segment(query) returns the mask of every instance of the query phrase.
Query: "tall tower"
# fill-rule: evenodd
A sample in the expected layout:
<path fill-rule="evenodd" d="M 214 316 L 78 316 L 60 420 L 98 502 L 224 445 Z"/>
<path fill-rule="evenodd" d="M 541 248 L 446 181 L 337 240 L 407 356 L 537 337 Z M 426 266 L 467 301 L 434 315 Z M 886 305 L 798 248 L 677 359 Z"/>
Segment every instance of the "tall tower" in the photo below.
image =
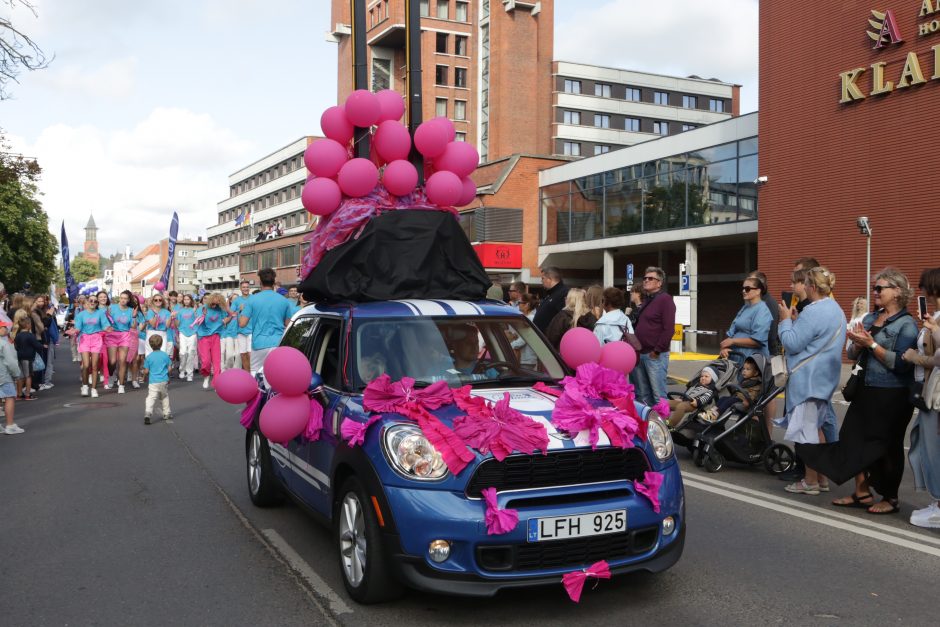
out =
<path fill-rule="evenodd" d="M 97 227 L 91 214 L 89 220 L 85 227 L 85 237 L 83 253 L 85 258 L 96 263 L 100 260 L 97 239 Z"/>

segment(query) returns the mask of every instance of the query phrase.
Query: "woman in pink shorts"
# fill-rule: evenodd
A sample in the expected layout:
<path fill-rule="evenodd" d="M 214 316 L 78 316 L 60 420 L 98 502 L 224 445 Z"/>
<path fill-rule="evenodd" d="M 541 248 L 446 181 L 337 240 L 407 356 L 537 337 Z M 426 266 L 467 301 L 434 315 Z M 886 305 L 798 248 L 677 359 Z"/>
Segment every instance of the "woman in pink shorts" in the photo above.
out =
<path fill-rule="evenodd" d="M 108 307 L 108 317 L 114 330 L 105 334 L 105 342 L 108 354 L 108 360 L 111 364 L 115 364 L 118 371 L 118 377 L 117 394 L 125 394 L 128 354 L 132 345 L 136 354 L 137 344 L 137 333 L 134 329 L 138 312 L 132 305 L 133 297 L 131 291 L 123 291 L 119 298 L 119 302 Z"/>
<path fill-rule="evenodd" d="M 104 312 L 98 309 L 98 300 L 94 298 L 88 298 L 85 302 L 85 310 L 78 313 L 75 318 L 74 325 L 78 335 L 78 344 L 82 362 L 81 370 L 82 376 L 81 396 L 89 396 L 89 384 L 91 397 L 99 397 L 96 388 L 97 382 L 99 359 L 103 346 L 103 337 L 105 333 L 112 330 Z"/>

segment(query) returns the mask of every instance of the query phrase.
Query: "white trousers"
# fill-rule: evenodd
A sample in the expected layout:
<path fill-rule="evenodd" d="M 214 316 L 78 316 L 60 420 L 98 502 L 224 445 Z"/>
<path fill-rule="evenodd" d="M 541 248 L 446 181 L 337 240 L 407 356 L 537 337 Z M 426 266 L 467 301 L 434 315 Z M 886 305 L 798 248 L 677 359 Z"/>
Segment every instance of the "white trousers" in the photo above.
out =
<path fill-rule="evenodd" d="M 179 359 L 180 365 L 179 367 L 180 373 L 189 376 L 193 375 L 197 367 L 198 358 L 197 355 L 197 337 L 194 333 L 191 337 L 181 334 L 179 336 Z"/>
<path fill-rule="evenodd" d="M 155 403 L 159 401 L 161 402 L 163 418 L 165 418 L 171 415 L 168 391 L 168 382 L 160 382 L 158 383 L 150 383 L 148 386 L 148 392 L 145 401 L 145 416 L 152 416 Z"/>
<path fill-rule="evenodd" d="M 252 350 L 251 353 L 250 360 L 251 374 L 254 375 L 261 370 L 265 359 L 270 352 L 274 350 L 277 347 L 265 348 L 267 349 Z"/>
<path fill-rule="evenodd" d="M 236 337 L 223 337 L 221 340 L 221 372 L 231 369 L 241 367 L 241 360 L 240 355 L 236 349 Z"/>

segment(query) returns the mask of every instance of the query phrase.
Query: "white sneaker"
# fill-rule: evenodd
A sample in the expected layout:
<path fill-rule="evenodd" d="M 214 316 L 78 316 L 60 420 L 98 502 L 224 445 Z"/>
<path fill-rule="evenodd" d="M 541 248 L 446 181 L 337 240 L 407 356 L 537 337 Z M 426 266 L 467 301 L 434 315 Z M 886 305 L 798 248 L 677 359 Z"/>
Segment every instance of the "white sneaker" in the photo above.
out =
<path fill-rule="evenodd" d="M 188 374 L 187 376 L 186 374 L 186 381 L 188 382 L 192 382 L 193 380 L 193 376 L 192 374 Z"/>
<path fill-rule="evenodd" d="M 93 398 L 98 398 L 99 396 L 97 389 L 93 388 L 92 388 L 90 392 L 90 396 Z"/>
<path fill-rule="evenodd" d="M 138 381 L 134 380 L 133 382 L 132 380 L 132 387 L 135 389 L 140 389 L 140 385 Z"/>
<path fill-rule="evenodd" d="M 29 392 L 32 394 L 36 393 L 37 390 L 34 388 L 30 388 Z"/>
<path fill-rule="evenodd" d="M 49 384 L 42 383 L 44 384 L 40 384 L 39 388 L 39 391 L 45 391 L 51 389 L 52 386 Z"/>
<path fill-rule="evenodd" d="M 915 526 L 926 528 L 940 528 L 940 506 L 934 502 L 931 506 L 913 512 L 910 518 L 910 523 Z"/>
<path fill-rule="evenodd" d="M 181 372 L 179 374 L 179 380 L 184 380 L 186 376 L 185 373 Z"/>
<path fill-rule="evenodd" d="M 208 390 L 210 385 L 210 377 L 204 377 L 203 385 L 203 389 Z"/>
<path fill-rule="evenodd" d="M 120 385 L 120 383 L 117 387 L 117 393 L 120 394 L 125 394 L 125 389 L 124 385 Z"/>
<path fill-rule="evenodd" d="M 82 385 L 81 390 L 81 396 L 85 397 L 89 396 L 89 387 L 86 385 Z"/>
<path fill-rule="evenodd" d="M 14 424 L 5 427 L 4 432 L 8 435 L 22 434 L 25 430 L 14 423 Z"/>
<path fill-rule="evenodd" d="M 110 381 L 109 383 L 105 383 L 103 387 L 106 390 L 110 390 L 112 386 L 111 387 Z"/>

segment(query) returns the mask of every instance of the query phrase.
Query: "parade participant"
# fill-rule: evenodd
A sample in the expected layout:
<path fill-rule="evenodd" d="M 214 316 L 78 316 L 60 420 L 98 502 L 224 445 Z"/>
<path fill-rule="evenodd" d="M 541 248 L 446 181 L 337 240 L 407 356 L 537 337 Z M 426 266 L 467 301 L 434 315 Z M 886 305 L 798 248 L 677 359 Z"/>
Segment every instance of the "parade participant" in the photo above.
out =
<path fill-rule="evenodd" d="M 768 340 L 773 318 L 763 300 L 766 288 L 759 278 L 750 276 L 743 281 L 741 290 L 744 303 L 732 322 L 727 332 L 727 337 L 720 344 L 720 356 L 733 362 L 740 368 L 743 364 L 745 359 L 755 353 L 759 353 L 769 357 Z"/>
<path fill-rule="evenodd" d="M 69 333 L 70 329 L 74 328 L 74 319 L 77 314 L 84 309 L 85 296 L 79 294 L 74 303 L 69 304 L 66 320 L 66 327 L 65 332 L 69 339 L 73 362 L 80 362 L 81 358 L 78 349 L 78 341 L 77 334 L 73 333 Z"/>
<path fill-rule="evenodd" d="M 10 435 L 20 434 L 25 431 L 14 422 L 15 402 L 16 391 L 14 382 L 20 373 L 20 369 L 15 349 L 9 341 L 9 332 L 13 323 L 5 319 L 0 319 L 0 400 L 2 400 L 5 414 L 5 427 L 0 428 L 0 432 Z M 2 290 L 2 284 L 0 284 L 0 290 Z"/>
<path fill-rule="evenodd" d="M 142 297 L 137 297 L 138 312 L 135 323 L 135 328 L 137 332 L 137 350 L 136 357 L 131 366 L 132 370 L 132 386 L 136 389 L 140 389 L 140 373 L 145 356 L 146 350 L 146 333 L 148 326 L 146 319 L 149 308 L 147 300 Z"/>
<path fill-rule="evenodd" d="M 670 344 L 674 333 L 676 308 L 672 297 L 664 291 L 665 279 L 665 272 L 659 267 L 648 267 L 644 273 L 643 286 L 646 297 L 637 314 L 635 335 L 641 346 L 639 360 L 631 375 L 631 380 L 636 387 L 637 399 L 650 406 L 654 405 L 659 399 L 667 396 L 667 387 L 666 380 L 668 371 Z"/>
<path fill-rule="evenodd" d="M 148 377 L 148 392 L 145 402 L 145 410 L 144 425 L 150 425 L 155 403 L 160 400 L 164 420 L 172 420 L 173 416 L 171 412 L 168 393 L 170 358 L 166 353 L 161 350 L 163 341 L 162 336 L 155 334 L 148 337 L 148 345 L 150 352 L 144 360 L 143 369 L 144 375 Z"/>
<path fill-rule="evenodd" d="M 568 288 L 564 283 L 560 270 L 555 267 L 547 267 L 542 269 L 541 275 L 542 285 L 546 291 L 540 302 L 533 321 L 536 327 L 545 333 L 555 316 L 564 308 L 567 295 Z"/>
<path fill-rule="evenodd" d="M 243 325 L 239 323 L 239 327 L 238 334 L 236 338 L 236 352 L 240 355 L 241 365 L 241 369 L 248 371 L 251 369 L 250 361 L 251 349 L 251 324 Z M 248 301 L 250 294 L 250 285 L 248 281 L 242 281 L 240 284 L 240 294 L 236 296 L 233 302 L 232 307 L 235 312 L 241 315 Z"/>
<path fill-rule="evenodd" d="M 178 294 L 174 289 L 166 294 L 167 300 L 167 308 L 171 314 L 171 318 L 168 325 L 167 336 L 168 338 L 165 350 L 171 359 L 171 368 L 179 368 L 179 341 L 178 320 L 173 314 L 179 310 L 180 307 Z"/>
<path fill-rule="evenodd" d="M 238 333 L 238 321 L 237 316 L 231 307 L 237 295 L 233 294 L 228 297 L 228 310 L 233 313 L 225 318 L 226 323 L 222 330 L 220 335 L 221 347 L 221 372 L 240 366 L 240 356 L 236 350 L 236 340 Z"/>
<path fill-rule="evenodd" d="M 87 298 L 84 304 L 85 309 L 77 314 L 75 320 L 75 328 L 79 337 L 79 349 L 82 360 L 81 372 L 82 376 L 81 396 L 89 396 L 89 385 L 90 387 L 90 397 L 97 398 L 98 368 L 103 345 L 103 335 L 112 329 L 103 310 L 98 309 L 98 298 Z"/>
<path fill-rule="evenodd" d="M 220 334 L 229 318 L 226 314 L 227 306 L 224 298 L 221 294 L 211 293 L 204 297 L 204 303 L 197 312 L 196 325 L 197 344 L 200 366 L 200 371 L 204 378 L 203 389 L 209 389 L 212 376 L 216 376 L 221 373 L 220 340 Z"/>
<path fill-rule="evenodd" d="M 112 332 L 105 332 L 102 337 L 102 347 L 99 361 L 102 370 L 101 379 L 103 381 L 105 390 L 111 390 L 111 372 L 117 370 L 116 365 L 109 361 L 108 350 L 109 338 Z M 107 319 L 109 324 L 113 326 L 113 322 L 110 318 L 110 314 L 109 309 L 111 304 L 109 294 L 104 290 L 97 292 L 95 297 L 98 303 L 98 310 L 102 312 Z"/>
<path fill-rule="evenodd" d="M 20 373 L 16 381 L 17 400 L 35 400 L 36 398 L 32 391 L 33 364 L 37 354 L 41 354 L 43 346 L 33 332 L 32 318 L 22 311 L 18 311 L 14 317 L 13 330 L 13 340 L 20 369 Z"/>
<path fill-rule="evenodd" d="M 135 327 L 137 312 L 133 305 L 133 294 L 126 290 L 120 294 L 118 303 L 112 304 L 108 309 L 107 316 L 113 328 L 105 337 L 108 355 L 108 361 L 117 367 L 117 394 L 124 394 L 127 376 L 128 353 L 132 345 L 136 354 L 138 339 Z"/>
<path fill-rule="evenodd" d="M 191 382 L 196 367 L 197 357 L 197 338 L 194 324 L 196 317 L 196 304 L 190 294 L 184 294 L 178 307 L 174 313 L 174 318 L 179 334 L 179 378 Z"/>
<path fill-rule="evenodd" d="M 265 268 L 258 272 L 261 285 L 261 291 L 250 296 L 239 317 L 239 326 L 244 329 L 250 322 L 252 331 L 251 341 L 252 345 L 250 368 L 253 375 L 261 369 L 265 358 L 279 343 L 285 327 L 289 323 L 292 313 L 289 301 L 279 296 L 274 290 L 276 274 L 272 268 Z"/>
<path fill-rule="evenodd" d="M 160 335 L 164 342 L 163 346 L 170 348 L 166 343 L 168 326 L 171 314 L 165 307 L 166 300 L 162 294 L 156 293 L 151 297 L 149 310 L 146 318 L 148 327 L 147 332 L 147 343 L 145 348 L 147 355 L 152 350 L 149 342 L 149 338 L 154 335 Z"/>
<path fill-rule="evenodd" d="M 293 286 L 288 289 L 287 297 L 291 302 L 293 306 L 293 313 L 299 312 L 301 308 L 299 293 L 297 286 Z"/>

